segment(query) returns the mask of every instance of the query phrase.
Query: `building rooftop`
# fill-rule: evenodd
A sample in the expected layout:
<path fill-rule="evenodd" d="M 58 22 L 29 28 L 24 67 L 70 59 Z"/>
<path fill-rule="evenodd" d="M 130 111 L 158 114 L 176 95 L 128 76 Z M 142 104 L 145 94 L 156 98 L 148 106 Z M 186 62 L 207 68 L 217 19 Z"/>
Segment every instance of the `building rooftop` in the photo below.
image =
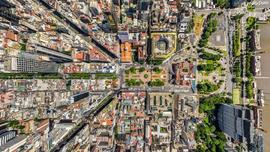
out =
<path fill-rule="evenodd" d="M 131 47 L 131 43 L 127 42 L 123 42 L 125 43 L 121 44 L 121 62 L 126 63 L 131 63 L 132 61 L 132 54 Z"/>
<path fill-rule="evenodd" d="M 246 107 L 232 105 L 222 104 L 218 110 L 218 123 L 221 130 L 223 131 L 233 139 L 240 142 L 249 144 L 254 142 L 254 133 L 255 133 L 253 112 L 252 110 Z"/>
<path fill-rule="evenodd" d="M 17 136 L 11 140 L 9 141 L 5 144 L 0 147 L 0 151 L 8 151 L 6 150 L 16 145 L 18 145 L 21 143 L 21 146 L 22 145 L 24 144 L 22 143 L 21 142 L 27 138 L 27 136 L 25 135 L 21 135 Z M 17 146 L 16 148 L 18 148 Z M 13 149 L 14 151 L 14 148 Z"/>
<path fill-rule="evenodd" d="M 172 33 L 165 33 L 167 32 L 162 33 L 154 32 L 156 33 L 151 33 L 152 43 L 152 57 L 155 59 L 166 59 L 170 57 L 176 50 L 177 46 L 177 37 L 176 33 L 170 32 Z"/>

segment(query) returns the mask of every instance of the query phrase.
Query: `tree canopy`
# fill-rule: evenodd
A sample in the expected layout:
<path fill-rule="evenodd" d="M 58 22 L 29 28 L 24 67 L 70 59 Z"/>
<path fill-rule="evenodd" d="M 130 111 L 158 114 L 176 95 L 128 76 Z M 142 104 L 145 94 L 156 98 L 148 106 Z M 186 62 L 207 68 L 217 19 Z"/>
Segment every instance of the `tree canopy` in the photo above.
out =
<path fill-rule="evenodd" d="M 224 8 L 229 6 L 229 0 L 214 0 L 214 2 L 216 5 L 217 6 L 221 8 Z"/>
<path fill-rule="evenodd" d="M 233 102 L 231 98 L 226 97 L 218 95 L 213 96 L 207 97 L 201 99 L 200 102 L 199 111 L 202 113 L 208 113 L 214 110 L 215 109 L 217 104 L 224 103 L 231 103 Z"/>
<path fill-rule="evenodd" d="M 210 93 L 215 91 L 218 90 L 219 86 L 215 84 L 209 82 L 205 82 L 203 83 L 199 83 L 197 86 L 198 92 L 203 93 Z"/>
<path fill-rule="evenodd" d="M 197 125 L 197 130 L 195 133 L 195 139 L 198 144 L 195 151 L 198 152 L 224 152 L 225 142 L 226 144 L 227 140 L 223 132 L 221 131 L 220 130 L 216 124 L 215 119 L 213 116 L 214 111 L 217 109 L 217 105 L 221 103 L 232 103 L 232 99 L 229 98 L 221 95 L 213 95 L 213 96 L 201 98 L 200 100 L 200 104 L 199 109 L 200 113 L 205 113 L 206 117 L 203 119 L 203 123 Z"/>
<path fill-rule="evenodd" d="M 198 52 L 200 52 L 199 57 L 206 60 L 211 60 L 216 61 L 220 60 L 222 56 L 219 54 L 215 54 L 207 52 L 203 49 Z"/>
<path fill-rule="evenodd" d="M 216 15 L 216 13 L 211 13 L 208 17 L 206 27 L 205 25 L 204 31 L 199 42 L 199 47 L 205 47 L 207 45 L 209 37 L 210 37 L 212 33 L 213 33 L 217 30 L 217 26 L 218 22 L 216 18 L 215 20 L 214 18 Z"/>

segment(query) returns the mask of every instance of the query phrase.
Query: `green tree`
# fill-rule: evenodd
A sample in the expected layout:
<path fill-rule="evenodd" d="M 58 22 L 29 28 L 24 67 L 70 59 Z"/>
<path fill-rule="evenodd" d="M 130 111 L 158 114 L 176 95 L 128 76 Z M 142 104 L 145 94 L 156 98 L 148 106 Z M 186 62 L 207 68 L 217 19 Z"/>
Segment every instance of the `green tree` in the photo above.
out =
<path fill-rule="evenodd" d="M 153 70 L 154 72 L 159 73 L 161 72 L 161 68 L 160 70 L 159 67 L 154 67 Z"/>
<path fill-rule="evenodd" d="M 148 74 L 144 74 L 144 78 L 147 79 L 148 78 Z"/>
<path fill-rule="evenodd" d="M 140 86 L 143 82 L 141 80 L 133 79 L 129 79 L 131 80 L 126 80 L 126 84 L 129 86 Z"/>
<path fill-rule="evenodd" d="M 222 8 L 230 6 L 229 5 L 229 1 L 227 0 L 214 0 L 214 2 L 216 5 L 217 6 Z"/>
<path fill-rule="evenodd" d="M 145 67 L 140 67 L 139 70 L 139 72 L 144 72 L 145 71 Z"/>
<path fill-rule="evenodd" d="M 246 21 L 247 23 L 247 30 L 251 30 L 256 28 L 256 24 L 257 20 L 255 17 L 248 17 Z"/>
<path fill-rule="evenodd" d="M 158 79 L 150 81 L 148 85 L 151 86 L 164 86 L 164 82 Z"/>
<path fill-rule="evenodd" d="M 216 61 L 220 60 L 222 56 L 219 54 L 215 54 L 207 52 L 203 49 L 201 50 L 197 51 L 201 53 L 200 54 L 199 57 L 206 60 L 211 60 Z"/>
<path fill-rule="evenodd" d="M 217 30 L 217 26 L 218 22 L 216 19 L 213 18 L 216 16 L 216 13 L 210 13 L 212 14 L 208 15 L 207 19 L 207 23 L 204 29 L 204 31 L 199 42 L 199 47 L 205 47 L 207 45 L 209 37 L 210 37 L 212 33 L 213 33 Z"/>
<path fill-rule="evenodd" d="M 214 112 L 218 107 L 219 103 L 232 103 L 232 99 L 229 98 L 222 95 L 213 95 L 208 97 L 204 97 L 200 99 L 199 112 L 204 114 L 205 112 L 206 116 L 203 120 L 202 123 L 197 125 L 197 129 L 195 133 L 195 139 L 198 144 L 197 148 L 196 146 L 196 151 L 201 152 L 201 151 L 214 152 L 224 152 L 225 146 L 225 142 L 226 144 L 227 140 L 223 132 L 221 132 L 219 128 L 215 119 Z"/>
<path fill-rule="evenodd" d="M 203 82 L 205 83 L 201 83 L 197 84 L 197 88 L 199 93 L 210 93 L 215 91 L 218 90 L 219 86 L 215 84 L 207 82 Z"/>
<path fill-rule="evenodd" d="M 215 71 L 218 67 L 222 66 L 218 63 L 214 63 L 216 64 L 201 64 L 197 66 L 198 71 L 205 71 L 210 72 Z"/>
<path fill-rule="evenodd" d="M 208 113 L 208 114 L 212 112 L 216 107 L 217 104 L 224 103 L 228 103 L 228 104 L 232 103 L 232 99 L 230 98 L 219 95 L 213 95 L 215 96 L 211 96 L 209 97 L 203 98 L 200 100 L 199 111 L 202 113 Z"/>
<path fill-rule="evenodd" d="M 17 120 L 11 120 L 8 122 L 8 126 L 12 128 L 17 128 L 19 124 L 19 121 Z"/>
<path fill-rule="evenodd" d="M 247 5 L 247 9 L 249 12 L 253 12 L 255 8 L 255 6 L 250 3 Z"/>
<path fill-rule="evenodd" d="M 135 67 L 131 67 L 130 70 L 131 73 L 136 74 L 136 68 Z"/>

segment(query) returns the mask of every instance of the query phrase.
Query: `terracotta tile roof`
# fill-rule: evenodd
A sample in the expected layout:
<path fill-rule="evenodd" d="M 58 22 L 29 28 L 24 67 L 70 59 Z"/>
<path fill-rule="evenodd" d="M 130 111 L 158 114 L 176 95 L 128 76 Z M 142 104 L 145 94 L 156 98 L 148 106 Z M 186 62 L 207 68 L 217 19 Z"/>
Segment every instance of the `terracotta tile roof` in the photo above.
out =
<path fill-rule="evenodd" d="M 110 119 L 106 120 L 104 120 L 100 122 L 102 125 L 107 126 L 111 126 L 113 123 L 114 122 Z"/>
<path fill-rule="evenodd" d="M 82 61 L 84 60 L 84 52 L 78 52 L 80 53 L 76 53 L 75 58 Z"/>
<path fill-rule="evenodd" d="M 93 48 L 89 50 L 90 58 L 90 60 L 95 61 L 104 61 L 108 62 L 111 60 L 96 48 Z"/>
<path fill-rule="evenodd" d="M 123 43 L 125 44 L 121 44 L 121 61 L 124 62 L 132 62 L 132 56 L 131 47 L 131 43 L 127 42 Z"/>
<path fill-rule="evenodd" d="M 18 35 L 16 34 L 12 31 L 7 31 L 6 34 L 6 38 L 11 40 L 14 41 L 18 41 Z"/>

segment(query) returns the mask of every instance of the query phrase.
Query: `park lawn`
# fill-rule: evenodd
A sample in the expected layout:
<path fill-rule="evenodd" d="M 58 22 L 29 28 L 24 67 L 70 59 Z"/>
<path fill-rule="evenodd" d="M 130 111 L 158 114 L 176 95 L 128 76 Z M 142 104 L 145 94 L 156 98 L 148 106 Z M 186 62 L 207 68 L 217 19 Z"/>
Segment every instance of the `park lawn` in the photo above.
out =
<path fill-rule="evenodd" d="M 220 77 L 223 73 L 222 66 L 219 66 L 217 69 L 217 71 Z"/>
<path fill-rule="evenodd" d="M 198 64 L 198 65 L 201 64 L 213 64 L 215 62 L 211 60 L 209 60 L 199 59 Z"/>
<path fill-rule="evenodd" d="M 240 41 L 241 32 L 240 28 L 241 28 L 240 24 L 240 20 L 237 20 L 236 24 L 236 28 L 233 35 L 233 51 L 234 57 L 236 57 L 240 56 L 241 52 L 240 48 L 241 46 L 241 39 Z"/>
<path fill-rule="evenodd" d="M 204 18 L 203 16 L 195 14 L 194 17 L 194 30 L 196 37 L 199 37 L 201 34 L 203 26 Z"/>
<path fill-rule="evenodd" d="M 200 59 L 198 59 L 198 66 L 200 64 L 204 64 L 206 62 L 204 60 Z"/>
<path fill-rule="evenodd" d="M 228 52 L 225 50 L 220 50 L 219 54 L 220 53 L 224 55 L 224 56 L 228 56 Z"/>
<path fill-rule="evenodd" d="M 209 64 L 214 64 L 216 62 L 212 60 L 206 60 L 206 63 Z"/>
<path fill-rule="evenodd" d="M 238 88 L 234 88 L 233 91 L 233 96 L 232 94 L 233 98 L 233 103 L 236 104 L 241 104 L 240 101 L 240 89 Z"/>
<path fill-rule="evenodd" d="M 255 102 L 254 99 L 249 99 L 249 104 L 250 106 L 254 105 Z"/>

